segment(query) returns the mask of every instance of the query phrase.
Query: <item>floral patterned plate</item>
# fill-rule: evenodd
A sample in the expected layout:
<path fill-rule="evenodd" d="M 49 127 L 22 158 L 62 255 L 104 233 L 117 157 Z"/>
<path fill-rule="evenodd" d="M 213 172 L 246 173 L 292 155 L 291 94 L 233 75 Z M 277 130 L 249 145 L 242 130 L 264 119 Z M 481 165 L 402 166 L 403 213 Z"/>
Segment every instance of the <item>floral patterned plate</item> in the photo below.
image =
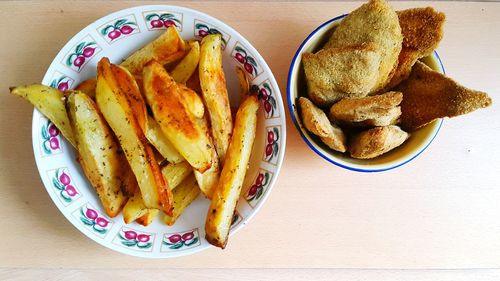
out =
<path fill-rule="evenodd" d="M 161 34 L 166 27 L 176 26 L 184 39 L 200 39 L 208 34 L 221 33 L 224 44 L 223 63 L 232 105 L 237 107 L 239 96 L 239 84 L 234 70 L 237 65 L 245 70 L 254 89 L 258 90 L 262 104 L 259 115 L 256 139 L 249 167 L 231 229 L 232 234 L 243 227 L 261 207 L 277 179 L 285 151 L 286 130 L 285 113 L 279 88 L 272 73 L 264 60 L 253 46 L 235 30 L 215 18 L 194 10 L 173 6 L 156 5 L 135 7 L 113 13 L 94 22 L 75 35 L 61 50 L 50 65 L 43 79 L 43 83 L 64 90 L 73 88 L 79 83 L 96 75 L 96 65 L 100 58 L 105 56 L 115 63 L 119 63 L 131 53 Z M 32 136 L 35 159 L 43 182 L 52 200 L 69 221 L 89 238 L 115 251 L 135 256 L 155 258 L 165 258 L 191 254 L 211 246 L 204 238 L 204 224 L 209 201 L 201 196 L 190 205 L 173 227 L 166 226 L 159 216 L 148 228 L 135 223 L 125 225 L 121 215 L 114 218 L 106 216 L 93 188 L 89 183 L 75 159 L 75 151 L 61 135 L 54 125 L 35 110 L 33 116 Z"/>

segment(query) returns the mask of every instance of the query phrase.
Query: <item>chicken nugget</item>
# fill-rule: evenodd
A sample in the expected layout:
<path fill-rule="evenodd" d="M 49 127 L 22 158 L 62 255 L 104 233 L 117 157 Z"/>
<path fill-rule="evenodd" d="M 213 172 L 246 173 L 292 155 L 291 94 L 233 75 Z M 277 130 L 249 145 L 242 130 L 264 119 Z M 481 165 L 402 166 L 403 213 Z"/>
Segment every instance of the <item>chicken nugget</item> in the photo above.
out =
<path fill-rule="evenodd" d="M 492 100 L 486 93 L 466 88 L 442 74 L 433 70 L 418 60 L 413 67 L 409 78 L 404 81 L 396 87 L 396 90 L 403 93 L 403 100 L 401 103 L 402 114 L 401 115 L 401 127 L 409 131 L 413 131 L 433 121 L 438 118 L 451 117 L 465 114 L 491 105 Z"/>
<path fill-rule="evenodd" d="M 437 11 L 430 6 L 425 8 L 415 8 L 399 11 L 397 13 L 403 36 L 403 42 L 402 49 L 398 58 L 398 65 L 394 72 L 390 82 L 386 85 L 385 89 L 391 89 L 409 76 L 413 64 L 419 59 L 430 55 L 437 47 L 443 36 L 445 17 L 444 13 Z"/>
<path fill-rule="evenodd" d="M 349 145 L 349 149 L 351 157 L 359 159 L 369 159 L 377 157 L 401 145 L 410 135 L 397 126 L 391 125 L 390 126 L 380 127 L 376 127 L 360 133 L 352 138 Z"/>
<path fill-rule="evenodd" d="M 364 43 L 359 45 L 346 47 L 325 49 L 321 50 L 315 54 L 309 53 L 303 53 L 303 61 L 308 90 L 308 95 L 315 104 L 322 107 L 327 107 L 331 105 L 336 101 L 348 97 L 361 97 L 365 96 L 376 86 L 378 75 L 378 68 L 380 64 L 381 56 L 380 47 L 373 43 Z"/>
<path fill-rule="evenodd" d="M 306 129 L 312 133 L 320 137 L 323 142 L 328 146 L 334 150 L 341 152 L 346 152 L 346 137 L 340 128 L 335 125 L 331 124 L 326 115 L 322 110 L 314 105 L 311 101 L 303 97 L 299 97 L 299 104 L 303 123 Z"/>
<path fill-rule="evenodd" d="M 344 99 L 338 102 L 331 107 L 329 113 L 330 119 L 341 125 L 361 127 L 359 126 L 384 126 L 396 124 L 401 114 L 401 109 L 399 106 L 402 100 L 403 96 L 401 92 L 389 92 L 384 94 L 362 98 Z"/>
<path fill-rule="evenodd" d="M 373 42 L 377 44 L 381 47 L 381 60 L 378 69 L 378 74 L 377 81 L 374 88 L 369 93 L 376 92 L 385 87 L 398 63 L 398 56 L 401 50 L 403 38 L 397 14 L 385 0 L 370 0 L 368 3 L 364 4 L 344 18 L 334 32 L 325 46 L 325 49 L 330 48 L 346 47 L 352 45 L 357 45 L 368 42 Z"/>

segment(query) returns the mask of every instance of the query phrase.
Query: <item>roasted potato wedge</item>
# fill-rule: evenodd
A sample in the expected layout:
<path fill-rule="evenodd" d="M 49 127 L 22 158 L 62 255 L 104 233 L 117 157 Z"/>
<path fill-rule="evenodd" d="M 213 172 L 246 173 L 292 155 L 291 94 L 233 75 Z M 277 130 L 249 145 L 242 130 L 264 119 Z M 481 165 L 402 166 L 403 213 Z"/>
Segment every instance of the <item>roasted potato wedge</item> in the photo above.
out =
<path fill-rule="evenodd" d="M 194 174 L 198 184 L 199 189 L 202 191 L 206 198 L 211 199 L 213 191 L 216 187 L 220 176 L 220 165 L 219 161 L 218 156 L 214 153 L 212 157 L 211 167 L 203 173 L 195 170 Z"/>
<path fill-rule="evenodd" d="M 104 117 L 117 137 L 129 163 L 136 177 L 144 202 L 147 207 L 161 209 L 168 214 L 172 214 L 172 193 L 166 182 L 161 174 L 160 169 L 154 158 L 153 152 L 146 138 L 134 113 L 126 95 L 122 90 L 126 85 L 118 85 L 118 81 L 122 82 L 127 80 L 115 77 L 122 74 L 123 68 L 113 68 L 107 58 L 103 58 L 98 64 L 96 96 L 96 101 Z"/>
<path fill-rule="evenodd" d="M 250 92 L 250 83 L 248 78 L 245 73 L 245 72 L 242 68 L 237 66 L 235 69 L 235 72 L 239 82 L 240 90 L 240 99 L 243 100 L 246 95 Z"/>
<path fill-rule="evenodd" d="M 24 86 L 12 87 L 10 89 L 11 94 L 18 96 L 23 98 L 32 104 L 57 127 L 63 136 L 76 148 L 76 143 L 73 132 L 68 117 L 65 106 L 65 96 L 63 92 L 51 87 L 39 84 L 33 84 Z"/>
<path fill-rule="evenodd" d="M 164 177 L 168 182 L 168 183 L 172 190 L 174 190 L 176 186 L 177 186 L 187 177 L 193 172 L 193 170 L 189 163 L 185 161 L 178 163 L 170 163 L 162 168 L 161 171 Z"/>
<path fill-rule="evenodd" d="M 193 107 L 188 104 L 189 100 L 185 98 L 187 94 L 195 99 L 196 95 L 193 91 L 181 84 L 176 83 L 168 74 L 162 65 L 155 61 L 152 61 L 144 67 L 144 91 L 147 101 L 151 108 L 155 119 L 158 123 L 167 137 L 172 143 L 177 150 L 190 164 L 196 170 L 203 172 L 210 168 L 212 155 L 215 151 L 212 143 L 209 137 L 206 121 L 203 117 L 199 118 L 193 114 Z M 198 99 L 197 104 L 202 102 Z"/>
<path fill-rule="evenodd" d="M 147 123 L 145 135 L 149 142 L 157 149 L 161 156 L 168 160 L 168 162 L 173 163 L 179 163 L 185 160 L 179 153 L 170 141 L 163 132 L 159 124 L 151 116 L 147 116 Z"/>
<path fill-rule="evenodd" d="M 197 198 L 200 193 L 200 189 L 198 187 L 195 177 L 192 175 L 183 180 L 173 191 L 174 197 L 174 211 L 172 216 L 165 216 L 165 223 L 168 225 L 173 225 L 178 218 L 189 204 Z"/>
<path fill-rule="evenodd" d="M 204 37 L 201 43 L 199 70 L 200 83 L 204 100 L 208 110 L 211 127 L 211 131 L 218 156 L 221 163 L 224 163 L 226 152 L 230 141 L 233 125 L 231 111 L 224 72 L 222 66 L 222 41 L 220 33 Z"/>
<path fill-rule="evenodd" d="M 106 122 L 99 112 L 95 103 L 90 97 L 81 92 L 76 91 L 71 93 L 68 99 L 68 111 L 72 126 L 76 139 L 76 146 L 79 156 L 78 158 L 84 172 L 90 182 L 95 188 L 99 197 L 108 216 L 113 217 L 119 214 L 128 199 L 123 193 L 121 189 L 123 168 L 121 165 L 121 156 L 119 152 L 119 146 Z"/>
<path fill-rule="evenodd" d="M 190 49 L 186 56 L 179 62 L 171 72 L 171 76 L 175 81 L 179 83 L 186 84 L 187 81 L 192 75 L 197 68 L 199 62 L 200 54 L 200 46 L 198 41 L 190 41 L 189 43 Z"/>
<path fill-rule="evenodd" d="M 241 105 L 236 115 L 234 130 L 228 150 L 226 161 L 222 170 L 220 179 L 212 197 L 206 220 L 205 228 L 207 241 L 215 246 L 223 248 L 226 246 L 233 214 L 240 195 L 241 189 L 247 169 L 256 133 L 257 119 L 257 113 L 259 106 L 259 102 L 256 96 L 247 96 Z"/>
<path fill-rule="evenodd" d="M 156 209 L 151 209 L 146 207 L 143 201 L 140 191 L 138 191 L 133 197 L 129 199 L 123 210 L 123 215 L 125 223 L 130 223 L 134 221 L 134 220 L 143 225 L 149 225 L 156 215 L 157 214 Z M 193 170 L 189 164 L 185 161 L 175 164 L 171 163 L 163 167 L 161 171 L 170 188 L 174 191 L 177 186 L 192 173 Z M 174 209 L 174 217 L 176 212 Z"/>
<path fill-rule="evenodd" d="M 86 94 L 93 99 L 95 99 L 95 93 L 96 83 L 96 79 L 87 79 L 89 80 L 85 80 L 79 84 L 78 85 L 75 89 L 76 91 L 80 91 Z"/>
<path fill-rule="evenodd" d="M 148 61 L 155 60 L 163 65 L 178 60 L 184 56 L 186 48 L 186 42 L 183 40 L 175 27 L 168 27 L 163 34 L 140 49 L 127 58 L 121 65 L 129 70 L 134 75 L 142 73 L 143 68 Z"/>

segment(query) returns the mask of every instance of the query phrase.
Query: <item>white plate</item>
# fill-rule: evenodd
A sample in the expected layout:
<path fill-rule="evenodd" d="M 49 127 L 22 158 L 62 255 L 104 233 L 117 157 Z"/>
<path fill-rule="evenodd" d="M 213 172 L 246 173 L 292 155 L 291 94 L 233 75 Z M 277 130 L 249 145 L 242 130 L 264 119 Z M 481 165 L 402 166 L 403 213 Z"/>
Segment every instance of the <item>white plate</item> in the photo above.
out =
<path fill-rule="evenodd" d="M 263 59 L 251 44 L 233 29 L 215 18 L 194 10 L 173 6 L 155 5 L 153 6 L 140 6 L 119 11 L 106 16 L 89 25 L 73 37 L 61 50 L 52 62 L 45 75 L 42 83 L 63 89 L 71 89 L 79 83 L 96 75 L 96 66 L 101 57 L 107 56 L 113 63 L 119 63 L 130 54 L 161 34 L 166 25 L 176 25 L 184 39 L 199 39 L 209 33 L 221 33 L 225 43 L 223 63 L 232 105 L 237 107 L 239 96 L 239 86 L 234 70 L 236 66 L 245 68 L 253 86 L 259 87 L 261 95 L 267 93 L 266 100 L 261 99 L 262 105 L 259 114 L 256 140 L 231 231 L 232 234 L 242 228 L 262 206 L 277 178 L 284 157 L 286 134 L 285 111 L 278 86 L 272 73 Z M 100 244 L 116 251 L 135 256 L 154 258 L 166 258 L 192 254 L 210 246 L 205 239 L 204 225 L 209 201 L 201 196 L 191 204 L 173 226 L 165 226 L 159 216 L 148 228 L 135 223 L 125 225 L 122 215 L 112 218 L 107 217 L 93 188 L 89 183 L 75 159 L 75 151 L 66 140 L 61 137 L 48 120 L 35 110 L 33 115 L 32 132 L 34 154 L 41 178 L 52 200 L 68 220 L 85 235 Z"/>

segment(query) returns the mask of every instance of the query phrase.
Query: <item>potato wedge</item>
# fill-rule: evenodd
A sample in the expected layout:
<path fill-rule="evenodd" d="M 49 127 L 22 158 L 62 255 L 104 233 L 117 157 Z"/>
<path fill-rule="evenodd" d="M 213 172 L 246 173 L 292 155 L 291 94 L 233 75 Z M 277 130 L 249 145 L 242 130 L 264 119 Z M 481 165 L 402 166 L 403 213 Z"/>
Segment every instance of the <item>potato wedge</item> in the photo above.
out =
<path fill-rule="evenodd" d="M 86 94 L 93 99 L 95 99 L 95 93 L 96 83 L 96 79 L 87 79 L 89 80 L 85 80 L 79 84 L 78 85 L 75 89 L 76 91 L 80 91 Z"/>
<path fill-rule="evenodd" d="M 24 86 L 12 87 L 10 89 L 11 94 L 24 98 L 33 105 L 56 126 L 64 137 L 76 148 L 76 143 L 66 110 L 65 103 L 65 96 L 63 92 L 51 87 L 39 84 L 33 84 Z"/>
<path fill-rule="evenodd" d="M 147 119 L 147 123 L 145 135 L 148 140 L 158 151 L 161 155 L 171 163 L 179 163 L 185 160 L 184 159 L 163 132 L 159 124 L 152 117 L 148 115 Z"/>
<path fill-rule="evenodd" d="M 164 177 L 168 182 L 168 183 L 172 190 L 176 190 L 174 189 L 186 178 L 193 172 L 193 170 L 189 163 L 185 161 L 178 163 L 170 163 L 162 168 L 161 171 Z"/>
<path fill-rule="evenodd" d="M 78 158 L 84 172 L 87 177 L 96 190 L 99 197 L 108 216 L 115 217 L 121 211 L 127 200 L 121 189 L 122 183 L 122 173 L 124 169 L 120 162 L 121 156 L 119 152 L 119 146 L 106 122 L 99 112 L 95 103 L 89 96 L 81 92 L 76 91 L 71 93 L 68 99 L 68 111 L 72 126 L 76 139 L 76 147 L 79 154 Z"/>
<path fill-rule="evenodd" d="M 199 118 L 193 114 L 193 107 L 188 104 L 190 100 L 185 98 L 187 94 L 195 99 L 196 95 L 193 91 L 181 84 L 176 83 L 168 74 L 162 65 L 155 61 L 152 61 L 144 67 L 144 91 L 146 99 L 152 110 L 155 119 L 158 123 L 167 137 L 172 143 L 177 150 L 190 164 L 196 170 L 203 172 L 210 169 L 212 153 L 216 153 L 214 147 L 209 137 L 206 121 L 203 117 Z M 197 103 L 202 103 L 198 97 Z"/>
<path fill-rule="evenodd" d="M 201 190 L 206 198 L 211 199 L 214 191 L 217 185 L 220 175 L 220 165 L 219 161 L 218 156 L 214 153 L 212 158 L 211 167 L 203 173 L 195 170 L 194 174 L 198 184 L 199 189 Z"/>
<path fill-rule="evenodd" d="M 174 196 L 174 211 L 172 216 L 165 216 L 165 220 L 164 220 L 167 225 L 173 225 L 178 218 L 189 205 L 189 204 L 197 198 L 200 193 L 200 189 L 198 187 L 195 177 L 191 175 L 179 184 L 173 192 Z"/>
<path fill-rule="evenodd" d="M 123 215 L 125 223 L 129 223 L 136 221 L 143 225 L 148 225 L 157 214 L 156 209 L 151 209 L 146 207 L 143 201 L 140 191 L 137 191 L 133 197 L 129 199 L 123 210 Z M 170 188 L 174 191 L 177 186 L 185 179 L 190 175 L 191 175 L 193 170 L 189 164 L 185 161 L 177 164 L 171 163 L 163 167 L 161 171 Z M 175 209 L 174 214 L 175 216 Z"/>
<path fill-rule="evenodd" d="M 200 83 L 204 100 L 208 110 L 211 127 L 211 131 L 218 156 L 223 165 L 230 140 L 233 126 L 231 111 L 227 89 L 225 76 L 222 67 L 222 41 L 220 33 L 204 37 L 201 43 L 199 70 Z"/>
<path fill-rule="evenodd" d="M 228 150 L 226 161 L 223 167 L 218 185 L 214 191 L 206 220 L 205 228 L 207 241 L 213 245 L 219 247 L 224 248 L 227 243 L 232 217 L 238 201 L 249 162 L 256 133 L 257 117 L 257 111 L 259 107 L 259 102 L 256 96 L 247 96 L 241 105 L 236 115 L 234 130 Z"/>
<path fill-rule="evenodd" d="M 175 27 L 168 27 L 163 34 L 140 49 L 127 58 L 121 65 L 129 70 L 134 75 L 142 73 L 143 68 L 148 61 L 155 60 L 163 65 L 175 61 L 183 57 L 185 53 L 186 45 L 185 41 L 183 40 Z"/>
<path fill-rule="evenodd" d="M 168 214 L 172 214 L 172 193 L 166 182 L 161 174 L 160 169 L 154 158 L 153 151 L 147 141 L 125 94 L 121 89 L 126 86 L 118 86 L 118 81 L 123 81 L 122 79 L 118 79 L 114 76 L 120 68 L 113 68 L 107 58 L 103 58 L 98 64 L 97 78 L 96 101 L 104 117 L 117 137 L 129 163 L 136 177 L 144 202 L 147 207 L 161 209 Z"/>
<path fill-rule="evenodd" d="M 140 217 L 136 219 L 136 222 L 141 225 L 146 226 L 150 225 L 154 219 L 158 215 L 159 211 L 158 209 L 148 209 L 146 213 Z"/>
<path fill-rule="evenodd" d="M 235 69 L 235 72 L 239 82 L 240 90 L 240 100 L 243 100 L 246 95 L 250 92 L 250 83 L 248 78 L 245 73 L 245 72 L 242 68 L 237 66 Z"/>
<path fill-rule="evenodd" d="M 192 76 L 198 65 L 200 56 L 200 46 L 198 41 L 190 41 L 189 43 L 190 49 L 186 56 L 174 67 L 170 74 L 175 81 L 179 83 L 186 84 L 187 80 Z"/>

